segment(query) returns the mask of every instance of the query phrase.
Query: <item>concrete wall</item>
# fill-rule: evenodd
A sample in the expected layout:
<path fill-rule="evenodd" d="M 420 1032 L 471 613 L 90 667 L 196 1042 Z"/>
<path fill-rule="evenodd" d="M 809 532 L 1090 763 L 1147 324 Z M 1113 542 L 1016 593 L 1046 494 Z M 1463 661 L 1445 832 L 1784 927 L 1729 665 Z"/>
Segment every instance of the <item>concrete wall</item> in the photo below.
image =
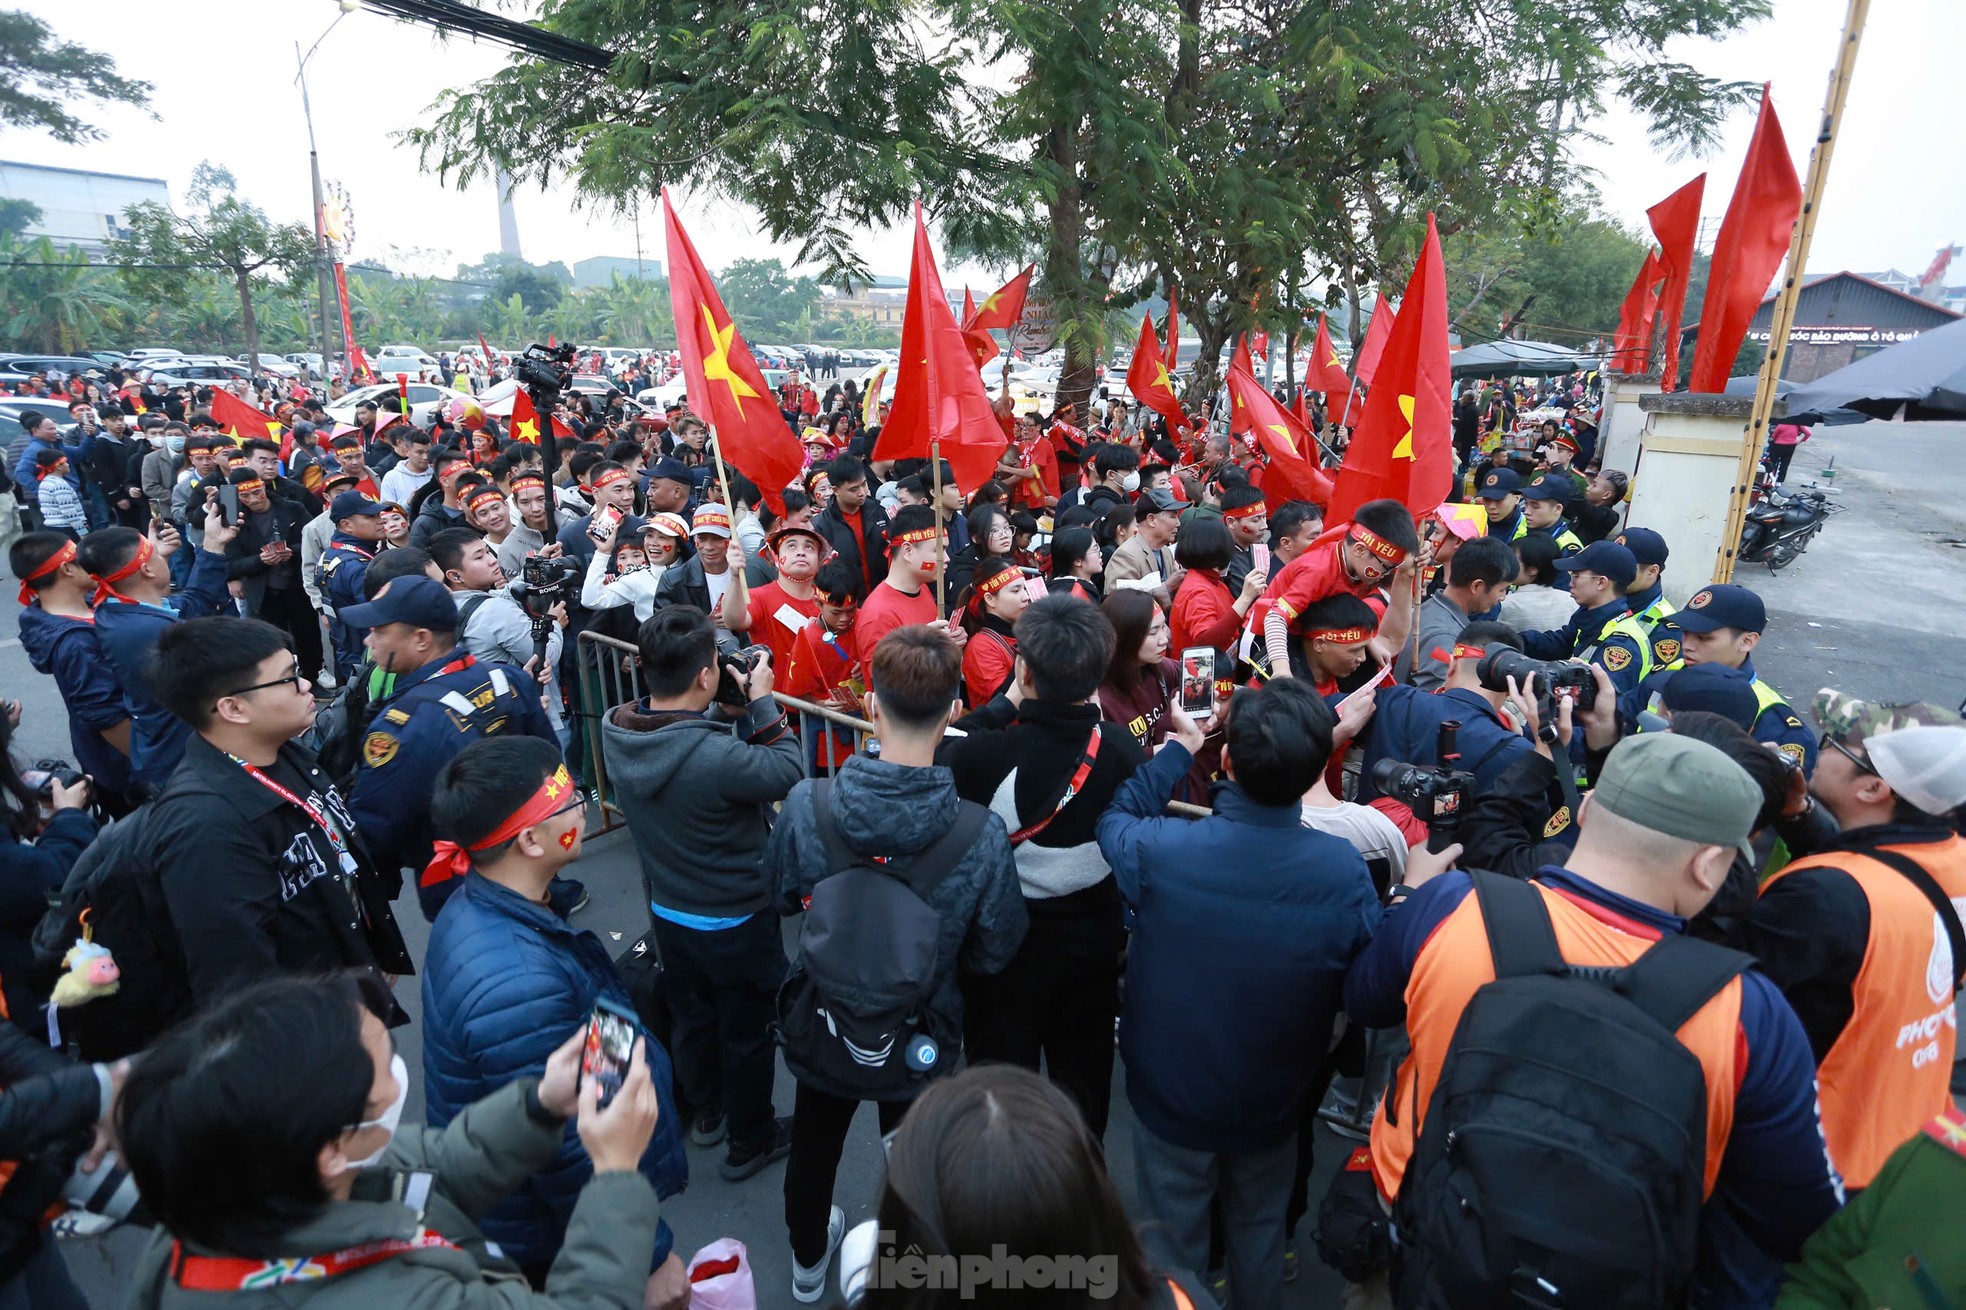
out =
<path fill-rule="evenodd" d="M 1638 460 L 1640 434 L 1646 421 L 1638 405 L 1642 397 L 1659 395 L 1661 374 L 1651 373 L 1637 375 L 1607 374 L 1603 417 L 1599 432 L 1598 451 L 1601 467 L 1631 473 Z"/>
<path fill-rule="evenodd" d="M 1752 407 L 1752 398 L 1682 392 L 1641 397 L 1636 404 L 1645 418 L 1626 523 L 1658 531 L 1666 540 L 1671 556 L 1662 579 L 1665 595 L 1678 606 L 1711 579 L 1726 527 L 1731 494 L 1736 482 L 1743 435 Z M 1786 408 L 1778 400 L 1774 414 L 1778 419 Z"/>

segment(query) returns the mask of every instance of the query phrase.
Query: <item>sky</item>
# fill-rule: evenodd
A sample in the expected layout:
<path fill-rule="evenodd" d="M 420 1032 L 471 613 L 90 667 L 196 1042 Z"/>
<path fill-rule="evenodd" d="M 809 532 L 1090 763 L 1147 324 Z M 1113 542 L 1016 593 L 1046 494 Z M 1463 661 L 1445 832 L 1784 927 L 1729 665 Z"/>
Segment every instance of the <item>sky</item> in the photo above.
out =
<path fill-rule="evenodd" d="M 155 121 L 132 107 L 83 106 L 82 115 L 105 131 L 103 142 L 70 148 L 26 131 L 0 129 L 0 159 L 163 177 L 180 198 L 194 166 L 207 157 L 232 169 L 243 193 L 278 219 L 307 222 L 310 190 L 306 127 L 294 74 L 297 42 L 305 52 L 334 24 L 309 61 L 308 75 L 323 176 L 346 187 L 355 215 L 355 261 L 378 260 L 410 273 L 444 275 L 499 248 L 496 202 L 488 181 L 459 192 L 420 171 L 415 151 L 392 143 L 391 134 L 420 121 L 439 87 L 471 83 L 503 65 L 503 48 L 450 39 L 366 10 L 341 17 L 333 0 L 82 0 L 6 0 L 44 18 L 60 36 L 108 51 L 126 74 L 152 82 Z M 1889 0 L 1872 8 L 1809 262 L 1811 270 L 1923 270 L 1941 245 L 1966 240 L 1966 171 L 1957 167 L 1952 138 L 1961 119 L 1960 62 L 1966 51 L 1966 0 Z M 1671 54 L 1724 79 L 1774 82 L 1773 100 L 1800 173 L 1805 173 L 1848 0 L 1774 0 L 1774 18 L 1725 41 L 1684 40 Z M 1705 159 L 1670 159 L 1651 148 L 1639 117 L 1616 108 L 1591 125 L 1600 140 L 1579 143 L 1574 164 L 1592 174 L 1604 209 L 1628 225 L 1643 225 L 1645 209 L 1703 170 L 1709 174 L 1704 209 L 1712 228 L 1723 214 L 1752 129 L 1752 109 L 1734 115 L 1719 149 Z M 521 187 L 514 195 L 523 254 L 538 263 L 637 254 L 634 222 L 581 211 L 570 188 Z M 678 196 L 683 221 L 713 270 L 743 257 L 794 252 L 765 241 L 755 216 L 742 207 L 687 191 Z M 865 232 L 859 250 L 875 273 L 903 275 L 909 258 L 907 231 Z M 639 236 L 644 257 L 664 257 L 659 209 L 642 214 Z M 958 266 L 944 268 L 945 282 L 985 284 L 1012 271 Z"/>

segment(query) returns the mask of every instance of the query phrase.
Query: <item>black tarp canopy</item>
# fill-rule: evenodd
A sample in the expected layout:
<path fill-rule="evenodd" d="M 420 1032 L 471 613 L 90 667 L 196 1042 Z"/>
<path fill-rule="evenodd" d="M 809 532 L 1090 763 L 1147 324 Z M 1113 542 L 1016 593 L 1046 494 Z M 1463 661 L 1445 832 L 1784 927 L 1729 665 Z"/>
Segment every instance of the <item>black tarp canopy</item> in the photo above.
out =
<path fill-rule="evenodd" d="M 1787 393 L 1789 412 L 1826 412 L 1841 406 L 1876 417 L 1891 417 L 1904 405 L 1907 418 L 1954 419 L 1966 417 L 1966 319 L 1960 319 L 1879 351 Z"/>
<path fill-rule="evenodd" d="M 1451 373 L 1454 378 L 1478 377 L 1555 376 L 1595 367 L 1594 357 L 1587 352 L 1546 342 L 1527 340 L 1502 339 L 1464 348 L 1450 356 Z"/>

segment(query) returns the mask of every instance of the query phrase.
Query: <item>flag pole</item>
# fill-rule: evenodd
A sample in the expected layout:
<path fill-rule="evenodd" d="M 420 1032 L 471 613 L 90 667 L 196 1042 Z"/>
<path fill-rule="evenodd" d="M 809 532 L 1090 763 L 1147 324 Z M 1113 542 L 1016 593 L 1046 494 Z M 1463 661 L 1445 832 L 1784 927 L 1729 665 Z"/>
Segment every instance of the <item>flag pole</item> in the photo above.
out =
<path fill-rule="evenodd" d="M 742 547 L 736 536 L 737 516 L 728 478 L 727 467 L 721 453 L 721 447 L 715 424 L 710 424 L 710 444 L 727 513 L 731 522 L 731 541 L 739 546 L 739 555 L 743 557 Z M 748 588 L 743 567 L 730 569 L 731 579 L 729 586 L 735 589 L 740 603 L 748 604 Z"/>
<path fill-rule="evenodd" d="M 945 536 L 941 529 L 942 512 L 941 503 L 942 478 L 941 474 L 942 460 L 940 453 L 940 436 L 931 439 L 932 493 L 932 505 L 936 520 L 936 590 L 938 617 L 946 616 L 946 569 Z"/>
<path fill-rule="evenodd" d="M 1771 421 L 1778 380 L 1783 367 L 1814 229 L 1869 7 L 1869 0 L 1850 0 L 1836 63 L 1831 71 L 1820 128 L 1811 153 L 1802 206 L 1790 246 L 1784 283 L 1771 310 L 1770 336 L 1748 422 L 1743 431 L 1735 483 L 1731 491 L 1727 518 L 1712 575 L 1716 583 L 1730 582 L 1763 442 Z"/>

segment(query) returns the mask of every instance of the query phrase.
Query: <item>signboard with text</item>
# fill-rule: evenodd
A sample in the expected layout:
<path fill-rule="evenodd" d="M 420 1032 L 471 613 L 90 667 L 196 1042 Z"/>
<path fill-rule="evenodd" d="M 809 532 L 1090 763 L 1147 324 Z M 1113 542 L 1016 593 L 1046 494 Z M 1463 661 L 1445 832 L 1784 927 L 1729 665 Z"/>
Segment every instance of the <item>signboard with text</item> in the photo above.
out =
<path fill-rule="evenodd" d="M 1921 334 L 1917 330 L 1905 328 L 1880 328 L 1865 326 L 1798 326 L 1791 328 L 1790 344 L 1821 344 L 1890 345 L 1912 339 Z M 1748 338 L 1765 343 L 1770 340 L 1770 332 L 1764 328 L 1747 332 Z"/>

